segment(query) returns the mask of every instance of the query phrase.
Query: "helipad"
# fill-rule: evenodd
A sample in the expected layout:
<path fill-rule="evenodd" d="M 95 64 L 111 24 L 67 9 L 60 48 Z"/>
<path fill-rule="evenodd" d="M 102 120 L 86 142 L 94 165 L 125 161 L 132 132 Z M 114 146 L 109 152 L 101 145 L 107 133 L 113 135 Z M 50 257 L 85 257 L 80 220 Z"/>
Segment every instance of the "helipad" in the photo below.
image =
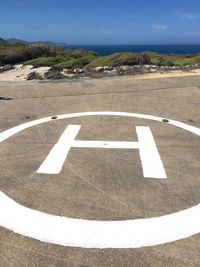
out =
<path fill-rule="evenodd" d="M 192 78 L 134 81 L 130 78 L 95 80 L 70 83 L 40 83 L 21 84 L 17 85 L 0 84 L 0 95 L 12 100 L 1 101 L 0 140 L 1 176 L 0 180 L 1 204 L 0 212 L 2 264 L 7 264 L 14 248 L 20 245 L 20 249 L 14 256 L 20 263 L 22 248 L 30 265 L 36 264 L 36 256 L 30 256 L 30 247 L 42 252 L 43 263 L 48 264 L 50 257 L 55 265 L 59 266 L 68 261 L 100 266 L 112 259 L 114 266 L 130 265 L 134 261 L 135 265 L 140 266 L 148 261 L 150 266 L 165 266 L 164 260 L 166 256 L 171 266 L 193 266 L 198 265 L 199 207 L 200 198 L 199 185 L 199 140 L 200 130 L 198 105 L 200 100 L 197 77 Z M 62 263 L 58 262 L 58 256 L 63 259 Z M 183 254 L 178 253 L 181 245 Z"/>

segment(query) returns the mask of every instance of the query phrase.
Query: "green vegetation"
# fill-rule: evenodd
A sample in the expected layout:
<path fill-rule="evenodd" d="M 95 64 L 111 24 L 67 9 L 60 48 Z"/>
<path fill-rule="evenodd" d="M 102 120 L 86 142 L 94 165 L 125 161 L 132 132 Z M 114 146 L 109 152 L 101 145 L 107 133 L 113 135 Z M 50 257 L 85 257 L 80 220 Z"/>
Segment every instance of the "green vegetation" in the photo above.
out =
<path fill-rule="evenodd" d="M 73 50 L 75 51 L 69 51 L 64 54 L 66 55 L 59 56 L 39 57 L 35 59 L 24 62 L 24 64 L 28 65 L 32 65 L 35 67 L 47 66 L 52 67 L 54 66 L 58 68 L 67 68 L 69 69 L 82 68 L 88 64 L 94 59 L 97 57 L 94 53 L 90 52 L 83 51 L 77 50 Z"/>
<path fill-rule="evenodd" d="M 92 61 L 92 62 L 87 66 L 93 68 L 101 66 L 110 66 L 114 67 L 124 65 L 147 65 L 168 66 L 182 66 L 189 65 L 200 64 L 200 54 L 192 55 L 163 55 L 156 53 L 148 52 L 144 52 L 142 53 L 115 53 L 111 55 L 102 57 L 100 57 Z"/>
<path fill-rule="evenodd" d="M 89 64 L 96 56 L 92 55 L 89 54 L 89 55 L 78 58 L 74 58 L 69 60 L 55 65 L 56 67 L 61 68 L 74 69 L 78 68 L 82 68 Z"/>
<path fill-rule="evenodd" d="M 188 55 L 162 55 L 157 53 L 153 53 L 149 52 L 149 55 L 151 59 L 151 64 L 157 65 L 160 66 L 182 66 L 189 65 L 200 64 L 200 54 Z"/>
<path fill-rule="evenodd" d="M 21 63 L 27 60 L 29 60 L 40 57 L 41 56 L 51 56 L 52 54 L 49 48 L 45 46 L 30 46 L 22 44 L 1 44 L 0 47 L 0 65 L 13 64 Z"/>
<path fill-rule="evenodd" d="M 142 65 L 151 63 L 151 59 L 148 53 L 137 53 L 125 52 L 123 53 L 115 53 L 111 55 L 102 57 L 100 57 L 92 61 L 88 66 L 93 68 L 101 66 L 111 66 L 113 67 L 125 65 L 138 65 L 142 64 Z"/>
<path fill-rule="evenodd" d="M 176 57 L 175 61 L 174 59 L 174 64 L 177 65 L 181 66 L 182 65 L 189 65 L 200 64 L 200 54 L 198 54 L 191 56 L 192 55 L 187 56 L 183 57 L 185 56 L 180 57 Z"/>
<path fill-rule="evenodd" d="M 72 69 L 77 68 L 82 68 L 86 65 L 90 63 L 91 61 L 97 57 L 96 53 L 88 51 L 81 50 L 67 50 L 63 47 L 57 46 L 35 45 L 28 45 L 20 43 L 10 44 L 4 43 L 0 43 L 0 65 L 13 64 L 31 64 L 36 67 L 45 66 L 55 66 L 59 68 L 68 68 Z"/>
<path fill-rule="evenodd" d="M 99 56 L 94 52 L 90 51 L 78 50 L 68 50 L 61 46 L 49 46 L 40 44 L 36 45 L 30 45 L 19 43 L 9 44 L 0 38 L 0 65 L 13 64 L 30 64 L 36 67 L 45 66 L 60 68 L 65 68 L 69 69 L 82 68 L 86 66 L 88 68 L 93 68 L 97 67 L 108 66 L 115 67 L 125 65 L 146 65 L 169 66 L 180 66 L 200 64 L 200 54 L 179 56 L 175 55 L 163 55 L 156 53 L 149 52 L 137 53 L 126 52 L 120 53 L 115 53 L 111 55 L 107 56 Z"/>
<path fill-rule="evenodd" d="M 52 67 L 60 63 L 61 63 L 65 62 L 71 59 L 66 57 L 60 56 L 56 56 L 54 57 L 50 56 L 48 57 L 39 57 L 35 59 L 24 62 L 25 65 L 33 65 L 35 67 L 47 66 Z"/>

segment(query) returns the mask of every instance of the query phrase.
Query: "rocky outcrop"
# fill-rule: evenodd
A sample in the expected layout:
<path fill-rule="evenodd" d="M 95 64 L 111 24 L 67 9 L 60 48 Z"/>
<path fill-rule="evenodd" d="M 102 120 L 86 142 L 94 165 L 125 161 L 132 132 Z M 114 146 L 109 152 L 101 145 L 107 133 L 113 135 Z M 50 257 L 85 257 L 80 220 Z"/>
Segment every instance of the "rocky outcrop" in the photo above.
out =
<path fill-rule="evenodd" d="M 96 67 L 95 70 L 94 68 L 95 72 L 103 72 L 104 71 L 104 67 L 98 66 L 100 67 Z"/>
<path fill-rule="evenodd" d="M 12 70 L 15 68 L 14 65 L 6 65 L 1 67 L 0 68 L 0 73 L 1 73 Z"/>
<path fill-rule="evenodd" d="M 60 69 L 55 68 L 51 68 L 49 71 L 44 74 L 44 79 L 51 80 L 57 80 L 64 79 L 66 78 L 64 74 L 62 74 Z"/>
<path fill-rule="evenodd" d="M 43 80 L 42 76 L 38 73 L 36 72 L 32 72 L 28 74 L 27 79 L 28 80 Z"/>
<path fill-rule="evenodd" d="M 77 68 L 72 71 L 76 74 L 78 74 L 83 73 L 83 69 L 79 68 Z"/>
<path fill-rule="evenodd" d="M 55 67 L 49 69 L 49 67 L 43 67 L 42 71 L 40 68 L 35 71 L 32 70 L 32 66 L 15 65 L 7 65 L 0 68 L 0 74 L 7 71 L 14 69 L 15 76 L 21 79 L 34 80 L 56 80 L 69 79 L 69 80 L 81 78 L 94 78 L 109 77 L 129 75 L 140 75 L 148 73 L 165 73 L 174 71 L 178 71 L 189 72 L 196 69 L 200 69 L 199 63 L 194 65 L 178 66 L 167 66 L 147 65 L 121 66 L 115 67 L 105 66 L 94 68 L 86 67 L 82 69 L 81 68 L 71 69 L 66 69 Z M 2 74 L 1 78 L 4 75 Z"/>
<path fill-rule="evenodd" d="M 62 71 L 63 74 L 66 75 L 70 74 L 74 74 L 74 71 L 73 70 L 64 68 Z"/>

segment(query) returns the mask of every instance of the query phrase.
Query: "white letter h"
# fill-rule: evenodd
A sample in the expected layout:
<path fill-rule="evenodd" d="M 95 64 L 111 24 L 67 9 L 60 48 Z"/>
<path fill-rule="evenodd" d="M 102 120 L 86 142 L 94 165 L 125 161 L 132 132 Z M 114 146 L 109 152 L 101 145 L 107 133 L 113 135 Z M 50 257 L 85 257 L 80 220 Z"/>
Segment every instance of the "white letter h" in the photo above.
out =
<path fill-rule="evenodd" d="M 167 178 L 167 176 L 161 159 L 158 151 L 151 131 L 149 127 L 143 126 L 137 126 L 136 131 L 138 139 L 138 142 L 110 141 L 89 141 L 75 140 L 76 137 L 81 127 L 80 125 L 69 125 L 67 127 L 58 141 L 54 146 L 46 158 L 37 171 L 37 173 L 54 174 L 59 174 L 66 159 L 70 149 L 73 147 L 86 148 L 101 148 L 124 149 L 139 149 L 139 153 L 141 161 L 143 172 L 143 176 L 146 178 L 154 178 L 163 179 Z"/>

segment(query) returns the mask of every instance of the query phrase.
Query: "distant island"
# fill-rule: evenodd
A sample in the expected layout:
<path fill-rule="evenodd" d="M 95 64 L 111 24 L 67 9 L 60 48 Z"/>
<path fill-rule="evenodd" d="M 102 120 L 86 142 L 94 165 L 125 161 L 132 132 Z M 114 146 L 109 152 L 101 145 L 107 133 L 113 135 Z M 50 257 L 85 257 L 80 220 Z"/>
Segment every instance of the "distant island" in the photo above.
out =
<path fill-rule="evenodd" d="M 64 43 L 60 43 L 48 41 L 27 41 L 15 38 L 10 38 L 12 39 L 7 39 L 3 40 L 5 41 L 9 44 L 14 44 L 18 43 L 30 45 L 40 44 L 47 45 L 65 46 L 68 44 Z"/>
<path fill-rule="evenodd" d="M 128 52 L 119 52 L 106 56 L 100 56 L 96 53 L 92 51 L 88 51 L 81 49 L 72 50 L 65 47 L 66 44 L 49 42 L 28 42 L 17 39 L 11 39 L 5 40 L 0 37 L 0 74 L 10 70 L 15 69 L 15 66 L 20 64 L 22 67 L 31 66 L 28 70 L 33 69 L 27 79 L 61 79 L 83 77 L 97 77 L 123 75 L 128 75 L 148 73 L 164 71 L 181 70 L 190 70 L 196 68 L 200 68 L 200 54 L 184 55 L 169 55 L 159 54 L 151 51 L 138 53 Z M 38 75 L 37 68 L 46 67 L 46 72 L 41 75 Z"/>

